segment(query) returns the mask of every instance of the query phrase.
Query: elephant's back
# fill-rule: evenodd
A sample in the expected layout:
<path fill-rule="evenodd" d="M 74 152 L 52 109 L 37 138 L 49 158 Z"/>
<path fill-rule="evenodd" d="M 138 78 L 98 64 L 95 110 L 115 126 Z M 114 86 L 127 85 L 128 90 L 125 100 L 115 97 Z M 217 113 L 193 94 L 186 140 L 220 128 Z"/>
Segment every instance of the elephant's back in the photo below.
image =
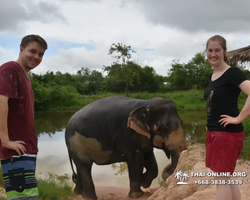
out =
<path fill-rule="evenodd" d="M 80 132 L 85 135 L 91 134 L 93 136 L 96 130 L 103 131 L 103 134 L 108 131 L 109 132 L 116 131 L 121 126 L 126 126 L 127 119 L 131 111 L 138 107 L 143 106 L 146 102 L 146 100 L 141 100 L 133 98 L 126 97 L 120 96 L 111 96 L 113 97 L 108 97 L 98 100 L 87 105 L 75 113 L 70 119 L 66 129 L 71 130 L 70 132 L 75 131 Z"/>
<path fill-rule="evenodd" d="M 98 100 L 87 105 L 77 112 L 72 116 L 72 119 L 81 119 L 82 117 L 95 118 L 105 113 L 106 117 L 117 116 L 115 117 L 120 116 L 124 114 L 126 115 L 130 113 L 131 111 L 139 106 L 143 106 L 140 104 L 143 104 L 147 101 L 133 98 L 126 97 L 120 96 L 111 96 L 113 97 L 108 97 Z"/>

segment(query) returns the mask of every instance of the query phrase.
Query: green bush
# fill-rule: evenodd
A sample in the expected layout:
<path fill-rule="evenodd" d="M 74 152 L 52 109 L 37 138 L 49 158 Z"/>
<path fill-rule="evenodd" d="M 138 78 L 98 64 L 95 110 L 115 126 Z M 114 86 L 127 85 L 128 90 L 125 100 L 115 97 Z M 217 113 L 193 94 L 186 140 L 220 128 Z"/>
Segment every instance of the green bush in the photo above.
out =
<path fill-rule="evenodd" d="M 43 179 L 38 179 L 38 186 L 39 196 L 39 200 L 66 200 L 75 195 L 72 190 L 72 187 L 68 184 L 69 177 L 67 174 L 63 175 L 57 175 L 49 173 L 47 178 Z"/>

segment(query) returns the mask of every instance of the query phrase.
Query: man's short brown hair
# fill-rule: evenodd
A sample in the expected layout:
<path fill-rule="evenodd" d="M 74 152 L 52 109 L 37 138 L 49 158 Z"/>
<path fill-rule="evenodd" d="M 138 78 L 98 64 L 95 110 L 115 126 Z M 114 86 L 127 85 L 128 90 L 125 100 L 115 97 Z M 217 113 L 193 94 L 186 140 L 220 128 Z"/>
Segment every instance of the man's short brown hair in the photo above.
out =
<path fill-rule="evenodd" d="M 46 42 L 41 36 L 33 34 L 29 35 L 28 35 L 24 37 L 23 38 L 20 45 L 21 46 L 25 48 L 30 42 L 35 42 L 39 43 L 43 48 L 44 46 L 45 51 L 48 47 L 48 46 Z"/>

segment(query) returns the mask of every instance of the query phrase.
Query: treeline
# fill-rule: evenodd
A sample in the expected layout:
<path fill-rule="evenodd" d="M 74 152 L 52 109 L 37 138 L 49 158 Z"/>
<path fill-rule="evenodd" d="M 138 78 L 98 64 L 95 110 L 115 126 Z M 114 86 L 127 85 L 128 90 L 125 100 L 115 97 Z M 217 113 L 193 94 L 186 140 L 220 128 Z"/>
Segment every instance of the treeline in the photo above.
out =
<path fill-rule="evenodd" d="M 72 107 L 72 105 L 78 105 L 78 102 L 82 95 L 93 95 L 105 93 L 126 93 L 126 94 L 138 92 L 148 92 L 152 93 L 157 92 L 163 92 L 167 91 L 165 83 L 164 77 L 154 73 L 154 69 L 148 66 L 142 67 L 132 62 L 131 61 L 130 68 L 124 69 L 120 64 L 115 64 L 110 67 L 108 75 L 104 77 L 102 73 L 95 70 L 91 71 L 87 68 L 82 68 L 75 74 L 56 72 L 48 71 L 47 73 L 40 75 L 34 74 L 30 74 L 30 76 L 35 96 L 35 110 L 47 110 L 55 106 L 58 107 L 62 106 L 65 107 Z M 104 68 L 107 71 L 108 66 Z M 128 82 L 125 82 L 127 78 Z"/>
<path fill-rule="evenodd" d="M 198 53 L 187 63 L 172 62 L 168 75 L 167 80 L 170 89 L 175 91 L 182 90 L 188 90 L 192 89 L 197 90 L 204 90 L 208 85 L 210 76 L 212 73 L 212 66 L 207 60 L 204 54 L 202 53 Z M 247 68 L 240 64 L 231 62 L 229 66 L 236 67 L 237 67 L 241 69 L 247 77 L 249 80 L 250 78 L 250 72 Z"/>
<path fill-rule="evenodd" d="M 38 111 L 72 108 L 82 106 L 81 102 L 85 95 L 93 95 L 107 93 L 125 93 L 128 97 L 130 93 L 146 92 L 153 93 L 163 93 L 171 91 L 190 90 L 190 89 L 195 90 L 205 89 L 208 84 L 208 78 L 212 72 L 212 68 L 210 64 L 206 59 L 204 54 L 200 53 L 196 54 L 188 63 L 181 63 L 178 61 L 173 61 L 168 71 L 168 76 L 162 76 L 156 73 L 154 68 L 150 66 L 142 66 L 131 60 L 131 54 L 135 52 L 131 47 L 119 43 L 117 44 L 112 44 L 108 53 L 116 60 L 109 66 L 104 66 L 102 72 L 94 70 L 92 72 L 88 67 L 83 67 L 74 74 L 49 71 L 47 73 L 38 75 L 34 73 L 29 73 L 31 80 L 35 96 L 35 110 Z M 250 71 L 239 65 L 248 77 L 250 77 Z"/>

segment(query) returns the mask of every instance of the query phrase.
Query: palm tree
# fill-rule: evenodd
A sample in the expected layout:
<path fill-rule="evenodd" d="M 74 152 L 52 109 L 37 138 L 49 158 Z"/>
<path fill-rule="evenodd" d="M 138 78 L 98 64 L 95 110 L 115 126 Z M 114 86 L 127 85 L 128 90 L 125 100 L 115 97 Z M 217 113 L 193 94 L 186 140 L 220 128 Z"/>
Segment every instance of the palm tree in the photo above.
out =
<path fill-rule="evenodd" d="M 179 171 L 177 171 L 174 178 L 178 178 L 176 179 L 181 180 L 182 175 L 183 177 L 183 173 L 180 169 Z"/>
<path fill-rule="evenodd" d="M 183 179 L 183 182 L 185 180 L 186 181 L 189 177 L 190 176 L 186 173 L 183 173 L 183 177 L 182 175 Z"/>

